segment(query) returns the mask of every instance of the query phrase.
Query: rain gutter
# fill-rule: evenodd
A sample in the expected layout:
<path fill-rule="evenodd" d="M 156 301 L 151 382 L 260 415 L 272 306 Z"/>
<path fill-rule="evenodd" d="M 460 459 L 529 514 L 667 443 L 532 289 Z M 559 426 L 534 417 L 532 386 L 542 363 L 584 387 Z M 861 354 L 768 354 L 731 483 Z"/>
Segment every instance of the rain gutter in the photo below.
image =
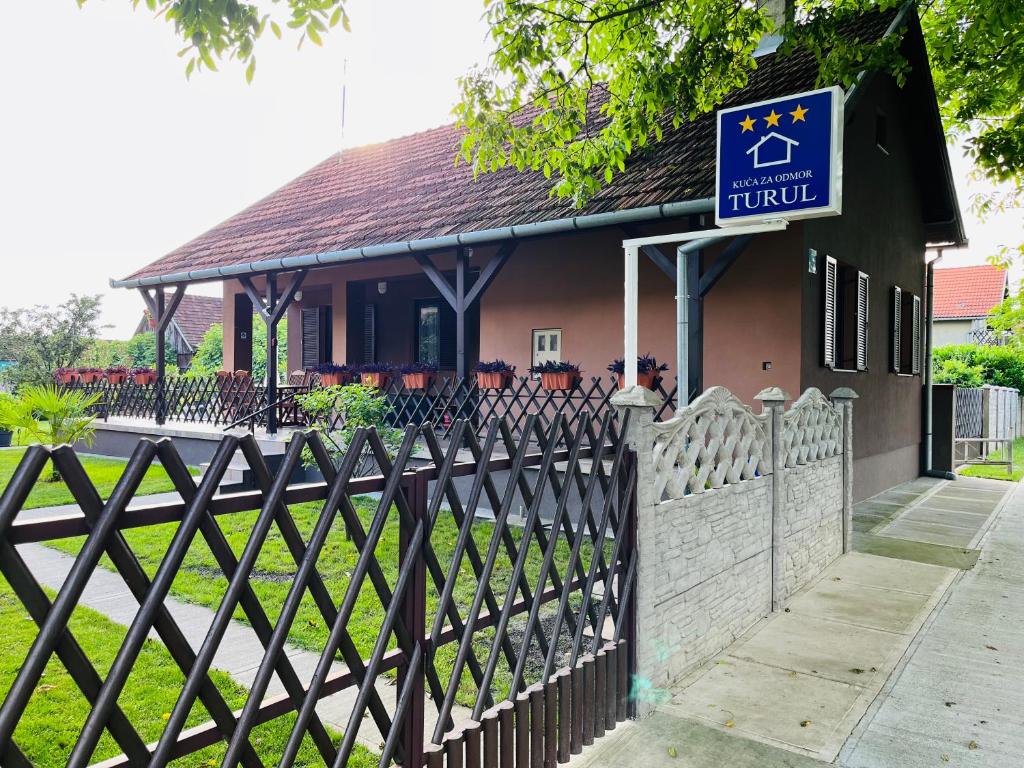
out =
<path fill-rule="evenodd" d="M 705 198 L 605 213 L 593 214 L 429 238 L 347 249 L 316 254 L 278 258 L 227 266 L 184 271 L 149 277 L 118 280 L 110 279 L 112 288 L 141 288 L 149 286 L 229 279 L 237 276 L 325 266 L 378 257 L 394 256 L 448 249 L 463 246 L 482 245 L 508 240 L 557 234 L 635 222 L 648 221 L 710 212 L 714 210 L 714 198 Z"/>

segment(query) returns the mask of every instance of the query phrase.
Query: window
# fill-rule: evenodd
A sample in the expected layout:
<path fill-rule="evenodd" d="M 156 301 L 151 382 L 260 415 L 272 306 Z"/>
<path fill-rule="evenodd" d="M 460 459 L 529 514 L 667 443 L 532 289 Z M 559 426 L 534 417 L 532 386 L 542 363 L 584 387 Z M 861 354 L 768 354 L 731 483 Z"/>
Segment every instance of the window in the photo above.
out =
<path fill-rule="evenodd" d="M 918 375 L 921 371 L 921 298 L 894 285 L 892 293 L 891 351 L 892 371 L 904 375 Z"/>
<path fill-rule="evenodd" d="M 369 303 L 364 306 L 363 341 L 363 363 L 376 362 L 376 304 Z"/>
<path fill-rule="evenodd" d="M 417 362 L 437 366 L 443 370 L 455 369 L 456 365 L 457 316 L 445 300 L 431 298 L 415 300 L 415 356 Z"/>
<path fill-rule="evenodd" d="M 866 371 L 868 366 L 869 282 L 869 276 L 853 267 L 841 263 L 830 256 L 826 256 L 823 284 L 824 299 L 823 304 L 823 365 L 837 370 Z"/>
<path fill-rule="evenodd" d="M 532 365 L 536 366 L 546 362 L 561 362 L 561 340 L 562 330 L 555 328 L 539 329 L 533 331 L 532 354 Z"/>
<path fill-rule="evenodd" d="M 332 329 L 332 307 L 322 306 L 302 308 L 300 313 L 301 325 L 301 362 L 303 368 L 311 368 L 330 360 L 332 347 L 331 335 Z"/>

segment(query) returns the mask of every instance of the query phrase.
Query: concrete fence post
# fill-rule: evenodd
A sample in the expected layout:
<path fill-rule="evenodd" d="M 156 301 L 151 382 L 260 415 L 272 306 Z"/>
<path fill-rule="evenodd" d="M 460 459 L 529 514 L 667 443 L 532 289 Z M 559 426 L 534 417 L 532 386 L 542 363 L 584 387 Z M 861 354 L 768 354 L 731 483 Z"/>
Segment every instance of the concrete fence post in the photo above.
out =
<path fill-rule="evenodd" d="M 837 409 L 841 409 L 843 426 L 842 430 L 843 478 L 843 554 L 853 552 L 853 401 L 859 397 L 851 388 L 842 387 L 834 390 L 829 397 Z"/>
<path fill-rule="evenodd" d="M 641 628 L 657 626 L 661 620 L 654 599 L 654 586 L 661 577 L 649 555 L 658 536 L 662 535 L 655 510 L 660 499 L 655 498 L 654 437 L 652 426 L 656 408 L 662 406 L 662 400 L 647 388 L 637 385 L 616 393 L 610 400 L 619 413 L 620 423 L 629 412 L 629 427 L 622 437 L 635 454 L 637 476 L 635 549 L 633 556 L 638 558 L 633 602 L 636 627 L 636 681 L 649 681 L 662 665 L 650 633 Z M 650 713 L 658 701 L 651 691 L 643 696 L 635 682 L 636 714 L 639 718 Z"/>
<path fill-rule="evenodd" d="M 769 387 L 756 394 L 755 399 L 761 402 L 763 412 L 771 412 L 772 499 L 771 542 L 771 610 L 775 612 L 782 609 L 782 576 L 785 556 L 784 545 L 783 515 L 785 499 L 785 457 L 783 435 L 783 419 L 785 403 L 792 398 L 779 387 Z"/>

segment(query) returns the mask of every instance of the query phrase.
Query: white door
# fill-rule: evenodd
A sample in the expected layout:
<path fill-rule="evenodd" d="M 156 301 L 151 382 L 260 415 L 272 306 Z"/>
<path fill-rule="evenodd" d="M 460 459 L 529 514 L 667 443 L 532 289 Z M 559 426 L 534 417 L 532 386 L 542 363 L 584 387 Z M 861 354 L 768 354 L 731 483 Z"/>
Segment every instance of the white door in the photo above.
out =
<path fill-rule="evenodd" d="M 537 366 L 546 362 L 561 362 L 562 330 L 558 328 L 549 328 L 533 330 L 532 365 Z"/>

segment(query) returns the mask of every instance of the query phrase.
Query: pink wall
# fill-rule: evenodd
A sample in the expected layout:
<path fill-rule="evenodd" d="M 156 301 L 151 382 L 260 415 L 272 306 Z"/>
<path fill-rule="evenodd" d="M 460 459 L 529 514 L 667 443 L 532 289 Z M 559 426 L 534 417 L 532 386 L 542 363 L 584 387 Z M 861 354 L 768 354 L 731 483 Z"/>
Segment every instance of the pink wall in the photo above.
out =
<path fill-rule="evenodd" d="M 581 363 L 585 377 L 607 375 L 606 366 L 623 353 L 623 260 L 620 231 L 576 234 L 525 242 L 519 246 L 481 300 L 480 359 L 502 358 L 516 365 L 520 373 L 525 373 L 531 362 L 532 330 L 542 328 L 562 328 L 562 359 Z M 799 231 L 763 237 L 756 241 L 713 289 L 705 301 L 704 386 L 719 384 L 729 387 L 747 403 L 765 386 L 780 386 L 795 394 L 800 385 L 800 292 L 801 244 Z M 346 359 L 346 281 L 422 274 L 412 258 L 400 257 L 349 264 L 313 271 L 303 287 L 304 296 L 317 303 L 329 294 L 333 300 L 333 359 L 339 363 Z M 669 377 L 676 376 L 674 285 L 649 259 L 640 258 L 639 349 L 670 365 Z M 231 360 L 233 294 L 242 290 L 236 281 L 225 283 L 225 360 Z M 298 306 L 289 310 L 289 371 L 300 368 Z M 470 266 L 484 269 L 495 249 L 478 247 L 471 256 Z M 453 254 L 433 257 L 439 269 L 453 268 Z M 666 231 L 684 229 L 687 225 L 677 222 L 657 228 Z M 772 361 L 771 371 L 762 371 L 762 361 Z"/>

